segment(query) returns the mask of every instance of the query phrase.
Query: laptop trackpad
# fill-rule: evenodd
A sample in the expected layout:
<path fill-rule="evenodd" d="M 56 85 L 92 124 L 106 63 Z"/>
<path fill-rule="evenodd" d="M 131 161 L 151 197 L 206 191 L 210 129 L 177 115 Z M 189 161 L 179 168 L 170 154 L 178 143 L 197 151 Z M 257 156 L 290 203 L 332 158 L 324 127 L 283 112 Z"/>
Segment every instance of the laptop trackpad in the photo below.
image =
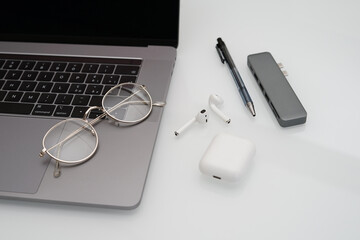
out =
<path fill-rule="evenodd" d="M 1 155 L 0 160 L 0 191 L 23 193 L 36 193 L 49 163 L 49 159 L 45 157 L 44 160 L 38 156 L 42 148 L 42 139 L 47 130 L 59 120 L 38 119 L 15 117 L 3 117 L 2 115 L 0 127 L 1 138 L 0 151 Z"/>

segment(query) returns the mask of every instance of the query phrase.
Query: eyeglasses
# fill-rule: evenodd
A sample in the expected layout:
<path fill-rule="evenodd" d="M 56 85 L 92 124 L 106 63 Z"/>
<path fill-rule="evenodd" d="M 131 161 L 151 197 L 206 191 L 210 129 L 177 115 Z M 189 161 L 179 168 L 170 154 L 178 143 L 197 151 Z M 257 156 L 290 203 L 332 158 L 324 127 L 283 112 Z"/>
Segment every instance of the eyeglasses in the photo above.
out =
<path fill-rule="evenodd" d="M 111 122 L 119 126 L 124 126 L 133 125 L 141 122 L 149 116 L 152 110 L 153 106 L 163 107 L 166 103 L 160 102 L 153 103 L 151 96 L 144 86 L 134 83 L 122 83 L 111 88 L 104 96 L 102 100 L 102 107 L 90 107 L 84 114 L 83 119 L 77 119 L 73 118 L 64 120 L 54 125 L 45 135 L 42 142 L 43 148 L 40 153 L 40 158 L 48 154 L 55 162 L 54 177 L 60 177 L 61 173 L 60 163 L 71 165 L 77 165 L 83 163 L 91 158 L 95 153 L 98 147 L 98 135 L 94 127 L 95 124 L 106 118 Z M 101 114 L 95 118 L 89 121 L 88 118 L 93 110 L 100 110 Z"/>

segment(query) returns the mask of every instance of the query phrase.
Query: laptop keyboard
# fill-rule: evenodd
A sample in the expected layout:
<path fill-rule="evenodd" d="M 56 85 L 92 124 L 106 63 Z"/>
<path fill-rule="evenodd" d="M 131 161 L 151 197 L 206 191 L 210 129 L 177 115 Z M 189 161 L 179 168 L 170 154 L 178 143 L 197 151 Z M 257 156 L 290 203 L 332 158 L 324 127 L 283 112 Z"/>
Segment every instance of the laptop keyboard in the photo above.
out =
<path fill-rule="evenodd" d="M 68 117 L 81 118 L 90 106 L 101 106 L 101 100 L 105 93 L 112 87 L 120 83 L 129 82 L 136 82 L 137 76 L 141 68 L 142 60 L 138 59 L 113 59 L 53 56 L 21 55 L 0 54 L 0 114 L 14 114 L 39 116 Z M 89 116 L 92 118 L 96 117 L 100 112 L 94 112 Z"/>

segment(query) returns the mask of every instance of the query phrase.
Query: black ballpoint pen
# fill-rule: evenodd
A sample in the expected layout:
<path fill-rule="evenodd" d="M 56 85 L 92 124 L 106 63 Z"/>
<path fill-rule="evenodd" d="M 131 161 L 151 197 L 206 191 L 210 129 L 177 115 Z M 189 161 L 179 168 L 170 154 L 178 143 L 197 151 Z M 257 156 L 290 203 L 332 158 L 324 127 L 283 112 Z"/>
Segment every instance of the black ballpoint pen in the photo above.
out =
<path fill-rule="evenodd" d="M 216 47 L 218 53 L 220 57 L 220 59 L 223 64 L 226 62 L 232 75 L 244 103 L 247 107 L 253 116 L 255 116 L 256 115 L 254 107 L 254 105 L 250 96 L 234 63 L 227 48 L 225 44 L 220 37 L 219 39 L 218 37 Z"/>

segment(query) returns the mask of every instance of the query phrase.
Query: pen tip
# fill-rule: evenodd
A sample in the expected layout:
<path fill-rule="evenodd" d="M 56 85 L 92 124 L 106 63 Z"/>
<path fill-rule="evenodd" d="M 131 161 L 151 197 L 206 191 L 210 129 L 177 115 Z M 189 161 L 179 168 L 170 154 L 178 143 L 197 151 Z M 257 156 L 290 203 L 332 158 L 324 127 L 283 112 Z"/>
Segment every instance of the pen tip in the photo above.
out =
<path fill-rule="evenodd" d="M 256 115 L 254 107 L 252 103 L 250 101 L 249 103 L 248 101 L 247 106 L 251 113 L 254 118 Z"/>

